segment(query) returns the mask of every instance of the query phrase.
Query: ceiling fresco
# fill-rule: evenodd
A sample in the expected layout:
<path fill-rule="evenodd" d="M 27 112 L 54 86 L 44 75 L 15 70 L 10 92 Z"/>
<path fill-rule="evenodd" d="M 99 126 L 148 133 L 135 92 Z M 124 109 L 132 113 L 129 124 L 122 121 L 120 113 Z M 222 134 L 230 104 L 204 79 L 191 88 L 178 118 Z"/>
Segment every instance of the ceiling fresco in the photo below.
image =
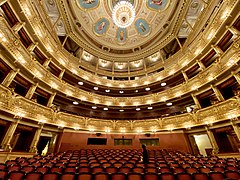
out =
<path fill-rule="evenodd" d="M 121 0 L 110 0 L 106 1 L 100 0 L 76 0 L 74 1 L 70 1 L 71 5 L 72 11 L 76 17 L 76 23 L 80 23 L 83 29 L 94 39 L 104 46 L 119 49 L 129 49 L 140 46 L 142 44 L 146 43 L 150 38 L 154 38 L 160 31 L 163 27 L 172 17 L 178 1 L 164 0 L 128 0 L 128 2 L 132 4 L 136 12 L 136 16 L 133 23 L 129 27 L 123 28 L 117 26 L 113 21 L 112 16 L 112 12 L 115 5 Z"/>

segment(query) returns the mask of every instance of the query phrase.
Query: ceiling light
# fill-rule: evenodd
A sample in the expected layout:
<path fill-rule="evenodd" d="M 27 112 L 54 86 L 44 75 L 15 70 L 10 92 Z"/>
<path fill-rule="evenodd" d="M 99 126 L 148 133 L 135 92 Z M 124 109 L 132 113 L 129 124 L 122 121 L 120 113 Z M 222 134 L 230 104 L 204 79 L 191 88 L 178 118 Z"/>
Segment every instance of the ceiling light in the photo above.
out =
<path fill-rule="evenodd" d="M 78 82 L 79 85 L 83 85 L 83 82 L 79 81 L 81 82 Z"/>
<path fill-rule="evenodd" d="M 160 84 L 162 85 L 160 86 L 166 86 L 166 83 L 164 82 Z"/>
<path fill-rule="evenodd" d="M 121 112 L 124 112 L 124 110 L 122 109 L 118 110 Z"/>
<path fill-rule="evenodd" d="M 92 89 L 97 90 L 98 90 L 98 87 L 95 87 Z"/>
<path fill-rule="evenodd" d="M 97 109 L 97 107 L 96 106 L 92 106 L 92 109 Z"/>
<path fill-rule="evenodd" d="M 106 107 L 104 108 L 102 109 L 106 111 L 109 109 Z"/>
<path fill-rule="evenodd" d="M 123 94 L 125 92 L 121 90 L 121 91 L 118 92 L 121 94 Z"/>
<path fill-rule="evenodd" d="M 126 28 L 132 24 L 135 18 L 135 11 L 134 7 L 130 2 L 126 1 L 119 1 L 114 7 L 112 13 L 112 17 L 114 24 L 118 26 L 120 28 Z"/>
<path fill-rule="evenodd" d="M 149 110 L 154 109 L 152 108 L 154 107 L 150 106 L 146 108 Z"/>
<path fill-rule="evenodd" d="M 140 108 L 136 108 L 136 111 L 140 111 L 141 109 Z"/>
<path fill-rule="evenodd" d="M 135 90 L 136 94 L 138 91 L 139 90 Z"/>
<path fill-rule="evenodd" d="M 105 92 L 107 92 L 107 93 L 111 91 L 108 89 L 106 89 Z"/>
<path fill-rule="evenodd" d="M 73 102 L 74 105 L 78 105 L 79 103 L 76 101 Z"/>
<path fill-rule="evenodd" d="M 173 104 L 170 102 L 165 105 L 170 106 Z"/>
<path fill-rule="evenodd" d="M 150 87 L 145 88 L 146 91 L 149 91 L 150 89 Z"/>

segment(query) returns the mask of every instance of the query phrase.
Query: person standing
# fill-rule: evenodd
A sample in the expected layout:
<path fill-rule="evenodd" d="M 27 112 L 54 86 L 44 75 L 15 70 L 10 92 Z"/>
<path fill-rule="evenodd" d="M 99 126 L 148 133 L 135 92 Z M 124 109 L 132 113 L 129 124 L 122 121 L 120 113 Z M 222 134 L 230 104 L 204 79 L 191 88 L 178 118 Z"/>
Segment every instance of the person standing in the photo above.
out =
<path fill-rule="evenodd" d="M 146 148 L 146 145 L 142 144 L 143 153 L 142 151 L 143 157 L 143 163 L 146 164 L 148 163 L 148 152 Z"/>

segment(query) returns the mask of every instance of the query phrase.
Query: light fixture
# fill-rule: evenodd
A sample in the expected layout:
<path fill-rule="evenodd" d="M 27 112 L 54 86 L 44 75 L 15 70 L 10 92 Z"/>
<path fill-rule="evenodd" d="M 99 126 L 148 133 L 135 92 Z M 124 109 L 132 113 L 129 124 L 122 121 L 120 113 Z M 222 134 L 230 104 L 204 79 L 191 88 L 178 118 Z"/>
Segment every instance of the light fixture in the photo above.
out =
<path fill-rule="evenodd" d="M 76 101 L 73 102 L 74 105 L 78 105 L 79 103 Z"/>
<path fill-rule="evenodd" d="M 130 2 L 126 1 L 119 1 L 114 7 L 112 13 L 112 17 L 114 24 L 118 26 L 120 28 L 126 28 L 132 24 L 135 18 L 135 9 L 133 5 Z"/>
<path fill-rule="evenodd" d="M 160 84 L 162 85 L 160 86 L 166 86 L 166 83 L 164 82 Z"/>
<path fill-rule="evenodd" d="M 123 112 L 124 112 L 124 109 L 121 109 L 118 111 Z"/>
<path fill-rule="evenodd" d="M 146 108 L 149 110 L 154 109 L 152 108 L 154 107 L 150 106 Z"/>
<path fill-rule="evenodd" d="M 78 83 L 79 85 L 83 85 L 83 82 L 79 81 Z"/>
<path fill-rule="evenodd" d="M 97 107 L 96 106 L 92 106 L 92 109 L 97 109 Z"/>
<path fill-rule="evenodd" d="M 102 109 L 105 111 L 107 111 L 109 109 L 106 107 Z"/>
<path fill-rule="evenodd" d="M 136 108 L 136 111 L 140 111 L 141 109 L 140 108 Z"/>
<path fill-rule="evenodd" d="M 108 92 L 106 93 L 110 92 L 110 89 L 106 89 L 105 92 Z"/>
<path fill-rule="evenodd" d="M 123 94 L 125 92 L 121 90 L 121 91 L 118 92 L 121 94 Z"/>
<path fill-rule="evenodd" d="M 95 87 L 92 89 L 97 90 L 98 90 L 98 87 Z"/>
<path fill-rule="evenodd" d="M 138 91 L 139 90 L 135 90 L 136 94 Z"/>
<path fill-rule="evenodd" d="M 148 91 L 150 90 L 150 87 L 146 87 L 145 90 Z"/>
<path fill-rule="evenodd" d="M 165 105 L 169 106 L 172 106 L 172 103 L 170 102 Z"/>

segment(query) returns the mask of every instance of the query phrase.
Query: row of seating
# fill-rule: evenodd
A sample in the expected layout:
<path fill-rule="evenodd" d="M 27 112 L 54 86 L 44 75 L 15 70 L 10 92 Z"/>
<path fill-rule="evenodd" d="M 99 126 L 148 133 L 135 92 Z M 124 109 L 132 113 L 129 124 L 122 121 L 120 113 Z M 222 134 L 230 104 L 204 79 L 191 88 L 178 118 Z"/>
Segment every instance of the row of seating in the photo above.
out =
<path fill-rule="evenodd" d="M 43 174 L 39 172 L 34 172 L 26 173 L 19 171 L 15 171 L 8 173 L 5 171 L 0 171 L 0 179 L 17 180 L 72 180 L 210 180 L 223 180 L 227 179 L 236 180 L 234 179 L 239 180 L 239 176 L 240 175 L 235 172 L 229 171 L 224 173 L 216 172 L 212 172 L 208 174 L 202 173 L 195 173 L 191 174 L 187 173 L 180 173 L 175 175 L 171 173 L 143 173 L 145 174 L 137 173 L 127 173 L 129 174 L 121 173 L 115 173 L 109 174 L 104 172 L 100 172 L 95 174 L 89 173 L 81 173 L 77 174 L 73 173 L 66 173 L 62 174 L 56 173 L 49 173 Z"/>

